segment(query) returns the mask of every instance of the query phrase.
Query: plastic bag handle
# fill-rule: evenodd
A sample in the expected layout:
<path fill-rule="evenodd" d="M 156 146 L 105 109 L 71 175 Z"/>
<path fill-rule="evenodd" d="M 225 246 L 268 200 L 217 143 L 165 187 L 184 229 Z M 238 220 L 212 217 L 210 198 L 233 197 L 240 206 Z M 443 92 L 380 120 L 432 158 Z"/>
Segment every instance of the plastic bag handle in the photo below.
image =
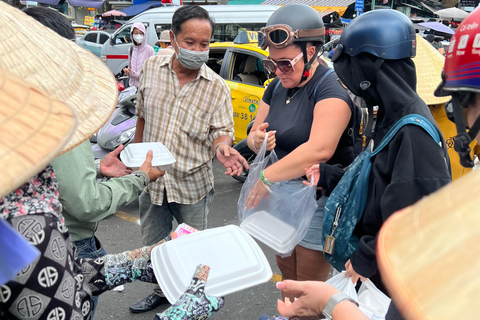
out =
<path fill-rule="evenodd" d="M 260 161 L 264 160 L 266 152 L 268 136 L 268 132 L 266 132 L 265 136 L 264 141 L 263 141 L 258 153 L 257 152 L 257 156 L 255 157 L 256 161 L 258 159 Z"/>

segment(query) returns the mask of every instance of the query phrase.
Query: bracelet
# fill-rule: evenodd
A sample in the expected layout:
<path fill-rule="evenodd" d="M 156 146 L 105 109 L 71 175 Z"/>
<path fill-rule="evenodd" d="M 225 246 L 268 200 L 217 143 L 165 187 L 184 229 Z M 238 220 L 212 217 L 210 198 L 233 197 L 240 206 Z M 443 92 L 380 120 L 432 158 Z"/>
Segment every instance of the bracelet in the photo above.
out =
<path fill-rule="evenodd" d="M 97 179 L 99 179 L 103 177 L 103 175 L 101 173 L 100 162 L 101 164 L 101 159 L 95 159 L 96 176 Z"/>
<path fill-rule="evenodd" d="M 260 176 L 262 181 L 265 185 L 269 187 L 273 185 L 275 183 L 270 181 L 264 176 L 264 171 L 266 170 L 262 170 L 260 173 Z"/>
<path fill-rule="evenodd" d="M 256 134 L 254 134 L 252 138 L 252 145 L 255 151 L 256 151 L 260 150 L 255 146 L 255 138 Z"/>
<path fill-rule="evenodd" d="M 350 301 L 356 305 L 357 305 L 358 308 L 358 303 L 353 299 L 345 294 L 341 292 L 337 292 L 329 298 L 325 307 L 322 313 L 325 317 L 326 319 L 331 320 L 332 318 L 333 309 L 340 303 L 346 300 Z"/>

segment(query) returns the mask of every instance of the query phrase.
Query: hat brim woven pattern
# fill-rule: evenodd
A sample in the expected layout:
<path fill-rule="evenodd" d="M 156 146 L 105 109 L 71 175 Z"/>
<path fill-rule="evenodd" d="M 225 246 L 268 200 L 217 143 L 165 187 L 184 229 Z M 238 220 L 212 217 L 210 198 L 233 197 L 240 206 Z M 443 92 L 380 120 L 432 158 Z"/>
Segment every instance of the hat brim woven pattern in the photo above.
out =
<path fill-rule="evenodd" d="M 414 61 L 416 69 L 417 81 L 417 92 L 421 99 L 428 105 L 432 105 L 443 104 L 447 102 L 451 99 L 449 96 L 438 97 L 434 95 L 435 90 L 442 81 L 441 75 L 444 65 L 445 59 L 443 55 L 429 43 L 424 39 L 418 35 L 416 35 L 417 44 L 416 55 L 412 60 Z"/>
<path fill-rule="evenodd" d="M 480 215 L 477 210 L 480 206 L 480 171 L 473 171 L 415 204 L 391 216 L 383 225 L 377 239 L 377 259 L 383 280 L 397 307 L 405 318 L 418 320 L 425 319 L 435 320 L 450 319 L 476 319 L 480 314 L 480 304 L 475 302 L 480 284 L 479 274 L 480 270 Z"/>
<path fill-rule="evenodd" d="M 66 152 L 91 137 L 99 128 L 105 124 L 115 109 L 118 93 L 116 82 L 112 73 L 103 62 L 91 53 L 73 42 L 62 37 L 19 10 L 0 1 L 0 63 L 0 68 L 10 72 L 32 86 L 41 90 L 67 104 L 74 110 L 77 116 L 78 125 L 74 134 L 60 153 Z"/>
<path fill-rule="evenodd" d="M 0 178 L 0 197 L 19 186 L 46 166 L 51 159 L 60 151 L 74 133 L 76 121 L 73 110 L 64 103 L 50 97 L 36 89 L 32 88 L 6 71 L 0 69 L 0 164 L 3 169 Z"/>

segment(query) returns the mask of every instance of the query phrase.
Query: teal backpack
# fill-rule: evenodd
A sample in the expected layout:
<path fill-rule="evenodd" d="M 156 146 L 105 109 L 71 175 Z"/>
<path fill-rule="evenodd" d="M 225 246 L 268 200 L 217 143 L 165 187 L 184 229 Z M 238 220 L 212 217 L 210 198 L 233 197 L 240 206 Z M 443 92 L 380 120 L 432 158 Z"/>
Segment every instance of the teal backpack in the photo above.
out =
<path fill-rule="evenodd" d="M 347 169 L 345 173 L 335 188 L 330 195 L 325 205 L 323 221 L 323 238 L 324 254 L 327 261 L 336 269 L 340 271 L 345 269 L 345 264 L 358 246 L 359 240 L 353 233 L 356 225 L 362 216 L 365 208 L 367 197 L 369 180 L 372 163 L 371 159 L 383 149 L 403 126 L 409 124 L 414 124 L 423 128 L 437 143 L 441 142 L 440 136 L 434 125 L 427 119 L 421 115 L 411 114 L 403 117 L 395 123 L 378 145 L 373 152 L 368 148 L 357 156 L 353 162 Z"/>

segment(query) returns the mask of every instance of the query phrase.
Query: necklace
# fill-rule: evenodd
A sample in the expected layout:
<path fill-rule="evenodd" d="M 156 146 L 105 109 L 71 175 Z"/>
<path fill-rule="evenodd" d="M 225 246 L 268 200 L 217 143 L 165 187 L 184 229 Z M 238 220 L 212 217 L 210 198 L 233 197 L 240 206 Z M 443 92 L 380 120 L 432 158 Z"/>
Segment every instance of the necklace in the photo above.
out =
<path fill-rule="evenodd" d="M 301 88 L 300 88 L 290 97 L 287 96 L 286 102 L 287 106 L 293 98 L 297 95 Z"/>

